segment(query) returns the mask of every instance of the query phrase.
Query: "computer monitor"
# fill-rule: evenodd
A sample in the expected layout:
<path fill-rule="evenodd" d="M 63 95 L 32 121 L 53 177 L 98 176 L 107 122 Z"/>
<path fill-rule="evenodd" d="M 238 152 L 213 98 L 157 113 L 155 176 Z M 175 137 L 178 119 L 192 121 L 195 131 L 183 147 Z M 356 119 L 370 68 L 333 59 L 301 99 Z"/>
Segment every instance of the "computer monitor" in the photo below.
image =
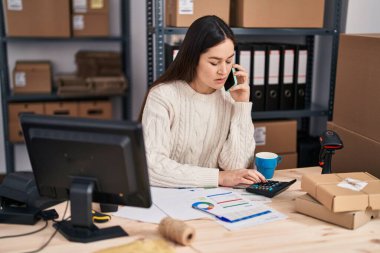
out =
<path fill-rule="evenodd" d="M 151 207 L 151 199 L 142 128 L 141 124 L 132 122 L 71 118 L 70 117 L 23 114 L 20 119 L 32 168 L 40 195 L 58 199 L 68 199 L 71 203 L 71 220 L 58 223 L 54 225 L 69 241 L 88 242 L 127 235 L 119 226 L 99 230 L 92 222 L 92 202 L 106 203 L 139 207 Z"/>

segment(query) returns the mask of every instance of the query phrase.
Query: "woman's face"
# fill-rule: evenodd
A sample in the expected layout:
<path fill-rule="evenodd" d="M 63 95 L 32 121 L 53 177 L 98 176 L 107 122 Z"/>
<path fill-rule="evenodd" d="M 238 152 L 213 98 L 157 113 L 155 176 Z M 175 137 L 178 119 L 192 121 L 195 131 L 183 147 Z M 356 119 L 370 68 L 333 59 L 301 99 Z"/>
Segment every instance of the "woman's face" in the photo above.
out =
<path fill-rule="evenodd" d="M 233 62 L 234 56 L 234 45 L 231 39 L 225 39 L 224 41 L 215 46 L 208 49 L 205 53 L 201 54 L 196 71 L 196 75 L 194 79 L 191 83 L 191 87 L 199 93 L 206 94 L 211 94 L 216 90 L 222 88 L 231 70 Z"/>

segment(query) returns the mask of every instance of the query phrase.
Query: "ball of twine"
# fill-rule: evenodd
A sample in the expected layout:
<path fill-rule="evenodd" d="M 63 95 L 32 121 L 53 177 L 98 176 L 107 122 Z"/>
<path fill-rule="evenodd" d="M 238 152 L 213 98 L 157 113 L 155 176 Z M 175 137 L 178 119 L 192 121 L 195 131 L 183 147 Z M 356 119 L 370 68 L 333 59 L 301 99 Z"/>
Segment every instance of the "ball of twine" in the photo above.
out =
<path fill-rule="evenodd" d="M 187 246 L 191 244 L 194 239 L 195 235 L 195 229 L 192 227 L 186 224 L 185 222 L 168 217 L 167 217 L 163 219 L 162 219 L 159 225 L 158 229 L 161 234 L 162 235 L 166 238 L 175 242 L 182 245 Z"/>

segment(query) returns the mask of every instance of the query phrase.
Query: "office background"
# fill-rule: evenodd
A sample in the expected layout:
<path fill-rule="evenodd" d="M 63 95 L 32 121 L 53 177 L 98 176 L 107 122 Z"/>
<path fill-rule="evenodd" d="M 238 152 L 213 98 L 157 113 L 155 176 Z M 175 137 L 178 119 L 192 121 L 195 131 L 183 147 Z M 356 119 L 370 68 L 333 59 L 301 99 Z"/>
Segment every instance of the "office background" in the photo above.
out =
<path fill-rule="evenodd" d="M 131 0 L 131 22 L 130 26 L 131 36 L 131 52 L 130 56 L 131 68 L 131 74 L 130 79 L 133 84 L 132 95 L 132 118 L 137 119 L 140 109 L 147 87 L 147 71 L 146 28 L 146 5 L 145 1 L 137 0 Z M 380 8 L 380 1 L 376 0 L 349 0 L 348 3 L 346 25 L 341 32 L 350 33 L 379 33 L 380 29 L 379 25 L 380 19 L 378 12 Z M 23 170 L 31 170 L 29 160 L 26 152 L 25 145 L 17 145 L 15 152 L 17 158 L 15 166 L 16 171 Z M 5 136 L 0 134 L 0 174 L 6 173 L 5 165 L 4 144 L 3 146 Z M 115 7 L 115 1 L 111 0 L 111 34 L 117 34 L 117 30 L 113 29 L 112 25 L 118 18 L 118 11 Z M 17 46 L 17 45 L 8 49 L 11 56 L 9 60 L 12 61 L 12 57 L 19 57 Z M 103 44 L 97 44 L 97 48 L 112 49 L 108 43 Z M 64 58 L 65 50 L 61 50 L 54 55 L 58 58 Z M 62 61 L 67 65 L 62 67 L 70 71 L 71 69 L 70 62 Z M 36 55 L 36 52 L 29 52 L 25 49 L 25 58 L 28 58 L 28 54 Z M 1 123 L 0 128 L 0 133 L 3 133 L 3 126 Z M 75 44 L 65 44 L 75 48 Z M 49 50 L 49 48 L 44 48 L 44 50 Z M 2 119 L 1 111 L 0 116 Z M 73 50 L 72 48 L 67 50 Z"/>

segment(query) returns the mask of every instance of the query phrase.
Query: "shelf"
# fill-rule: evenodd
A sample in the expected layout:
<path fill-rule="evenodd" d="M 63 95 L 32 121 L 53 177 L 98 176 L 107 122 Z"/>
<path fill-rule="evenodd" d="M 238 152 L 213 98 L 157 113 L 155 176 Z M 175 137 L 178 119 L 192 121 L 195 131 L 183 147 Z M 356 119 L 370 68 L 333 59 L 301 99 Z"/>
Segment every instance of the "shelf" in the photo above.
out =
<path fill-rule="evenodd" d="M 286 36 L 293 35 L 298 35 L 302 36 L 309 35 L 333 35 L 338 32 L 336 30 L 320 28 L 311 29 L 305 29 L 301 28 L 297 29 L 296 28 L 288 29 L 283 29 L 273 28 L 275 29 L 267 28 L 232 28 L 235 35 L 288 35 Z M 185 34 L 189 28 L 166 27 L 163 30 L 164 34 L 170 35 L 179 34 Z"/>
<path fill-rule="evenodd" d="M 126 39 L 119 36 L 110 36 L 108 37 L 4 37 L 2 40 L 6 42 L 50 42 L 48 43 L 55 42 L 120 42 L 125 40 Z"/>
<path fill-rule="evenodd" d="M 84 96 L 86 95 L 66 96 L 60 96 L 56 94 L 27 94 L 23 95 L 17 94 L 19 95 L 13 95 L 7 98 L 7 102 L 25 102 L 46 101 L 59 101 L 78 100 L 82 100 L 103 99 L 107 99 L 111 97 L 118 97 L 125 96 L 125 94 L 111 95 L 92 95 Z"/>
<path fill-rule="evenodd" d="M 275 119 L 292 118 L 292 119 L 305 117 L 320 116 L 328 116 L 328 110 L 320 106 L 314 105 L 312 105 L 311 109 L 297 110 L 288 110 L 268 111 L 252 112 L 252 119 L 254 120 L 269 119 Z"/>

